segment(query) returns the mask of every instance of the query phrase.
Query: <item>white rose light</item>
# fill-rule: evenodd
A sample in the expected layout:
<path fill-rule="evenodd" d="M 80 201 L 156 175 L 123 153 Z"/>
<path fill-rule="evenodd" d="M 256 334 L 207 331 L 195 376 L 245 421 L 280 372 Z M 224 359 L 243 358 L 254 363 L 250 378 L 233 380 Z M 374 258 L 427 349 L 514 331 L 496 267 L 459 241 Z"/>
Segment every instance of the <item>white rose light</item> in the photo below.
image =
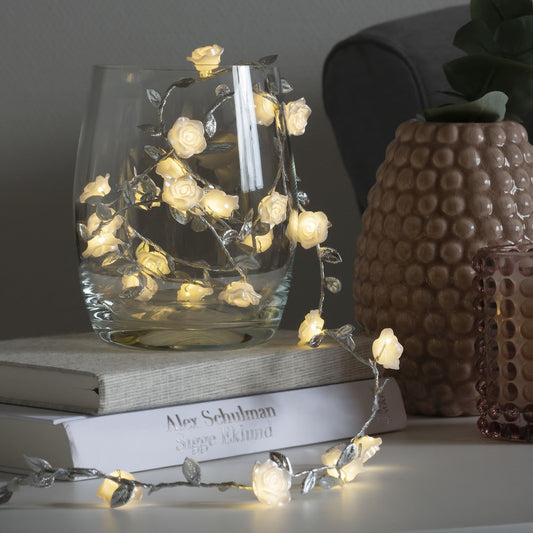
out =
<path fill-rule="evenodd" d="M 276 113 L 277 106 L 272 100 L 270 96 L 265 93 L 255 93 L 253 95 L 257 124 L 265 126 L 270 126 L 274 120 Z"/>
<path fill-rule="evenodd" d="M 260 502 L 269 505 L 283 505 L 290 502 L 291 475 L 288 471 L 281 468 L 271 459 L 268 459 L 262 463 L 256 463 L 253 469 L 252 480 L 252 486 L 254 494 Z"/>
<path fill-rule="evenodd" d="M 135 297 L 136 300 L 141 301 L 148 301 L 157 293 L 158 289 L 158 284 L 151 276 L 144 274 L 145 284 L 141 291 Z M 125 275 L 122 276 L 122 289 L 125 290 L 138 287 L 141 285 L 140 276 L 138 272 L 137 273 Z"/>
<path fill-rule="evenodd" d="M 280 224 L 286 220 L 287 216 L 288 197 L 275 191 L 264 197 L 260 202 L 258 206 L 258 211 L 261 222 L 268 224 L 272 226 Z"/>
<path fill-rule="evenodd" d="M 171 180 L 165 180 L 163 189 L 162 200 L 179 211 L 185 212 L 191 209 L 199 203 L 203 195 L 203 189 L 197 185 L 197 183 L 193 177 L 189 175 L 185 175 L 179 178 Z"/>
<path fill-rule="evenodd" d="M 186 117 L 179 117 L 169 131 L 167 137 L 169 142 L 178 156 L 185 159 L 189 158 L 193 155 L 203 152 L 207 146 L 207 143 L 204 136 L 204 127 L 202 122 L 197 120 L 192 120 Z"/>
<path fill-rule="evenodd" d="M 96 492 L 97 497 L 102 499 L 109 505 L 111 505 L 111 501 L 114 493 L 119 486 L 119 483 L 109 479 L 105 479 Z M 123 471 L 117 470 L 108 475 L 116 478 L 130 480 L 137 480 L 131 473 Z M 139 486 L 134 486 L 131 496 L 127 503 L 141 500 L 143 493 L 143 489 Z"/>
<path fill-rule="evenodd" d="M 86 258 L 93 257 L 100 257 L 111 252 L 115 252 L 119 250 L 119 245 L 124 244 L 121 240 L 115 237 L 113 233 L 109 232 L 101 231 L 96 235 L 87 241 L 87 247 L 82 254 L 82 257 Z"/>
<path fill-rule="evenodd" d="M 286 232 L 287 237 L 293 242 L 299 242 L 304 249 L 309 249 L 325 241 L 328 235 L 328 230 L 330 223 L 326 215 L 320 211 L 317 212 L 305 211 L 299 214 L 292 210 Z"/>
<path fill-rule="evenodd" d="M 372 352 L 376 361 L 385 368 L 397 370 L 399 369 L 399 360 L 403 351 L 403 346 L 398 341 L 391 328 L 386 328 L 381 331 L 380 336 L 372 343 Z"/>
<path fill-rule="evenodd" d="M 322 333 L 322 329 L 324 325 L 324 320 L 321 318 L 319 310 L 311 310 L 305 317 L 299 328 L 298 332 L 298 336 L 300 340 L 300 344 L 305 344 L 309 342 L 313 337 Z"/>
<path fill-rule="evenodd" d="M 257 305 L 261 299 L 261 295 L 256 292 L 255 291 L 252 285 L 243 280 L 240 280 L 229 284 L 218 296 L 219 299 L 231 305 L 239 307 L 247 307 L 250 305 Z"/>
<path fill-rule="evenodd" d="M 214 293 L 213 288 L 205 286 L 198 283 L 183 283 L 180 287 L 177 293 L 177 300 L 181 302 L 190 302 L 192 303 L 199 302 L 205 297 Z"/>
<path fill-rule="evenodd" d="M 272 244 L 273 240 L 273 232 L 271 229 L 267 234 L 263 235 L 257 235 L 254 237 L 250 233 L 242 242 L 243 244 L 250 247 L 250 248 L 254 248 L 254 240 L 255 242 L 255 248 L 258 253 L 264 252 L 270 248 Z"/>
<path fill-rule="evenodd" d="M 354 440 L 353 441 L 357 448 L 361 447 L 361 451 L 360 456 L 363 463 L 367 462 L 371 458 L 379 451 L 382 443 L 382 439 L 378 437 L 377 438 L 366 435 Z"/>
<path fill-rule="evenodd" d="M 355 457 L 354 459 L 339 469 L 333 468 L 327 470 L 328 475 L 335 478 L 339 478 L 344 482 L 351 482 L 357 475 L 363 471 L 363 461 L 361 457 Z M 329 449 L 329 450 L 322 455 L 322 463 L 326 466 L 334 467 L 341 456 L 344 447 L 343 445 L 339 445 Z"/>
<path fill-rule="evenodd" d="M 87 222 L 87 229 L 89 234 L 93 234 L 99 227 L 101 233 L 106 234 L 115 234 L 117 230 L 121 227 L 124 222 L 124 218 L 120 215 L 114 216 L 109 220 L 103 221 L 100 218 L 97 213 L 94 213 L 88 217 Z M 111 213 L 114 215 L 115 211 L 111 208 Z"/>
<path fill-rule="evenodd" d="M 193 62 L 201 77 L 206 77 L 210 75 L 214 69 L 219 66 L 224 49 L 218 45 L 214 44 L 215 45 L 196 48 L 186 60 Z"/>
<path fill-rule="evenodd" d="M 238 196 L 227 195 L 224 191 L 217 189 L 212 189 L 205 193 L 205 194 L 201 200 L 200 204 L 208 213 L 215 217 L 224 218 L 230 217 L 234 210 L 238 209 L 239 205 L 239 201 Z"/>
<path fill-rule="evenodd" d="M 155 172 L 165 179 L 165 181 L 177 179 L 187 174 L 187 170 L 184 164 L 172 157 L 167 157 L 156 164 Z"/>
<path fill-rule="evenodd" d="M 300 98 L 300 99 L 284 105 L 284 112 L 287 128 L 289 135 L 298 136 L 304 134 L 308 119 L 312 111 L 306 104 L 305 98 Z"/>
<path fill-rule="evenodd" d="M 139 265 L 148 273 L 161 278 L 170 273 L 170 269 L 166 257 L 161 252 L 153 251 L 149 251 L 149 246 L 145 243 L 141 243 L 136 250 L 136 258 Z"/>
<path fill-rule="evenodd" d="M 85 203 L 88 198 L 97 196 L 102 197 L 107 195 L 111 190 L 109 183 L 110 174 L 108 173 L 104 176 L 100 175 L 96 177 L 94 181 L 87 184 L 84 189 L 79 199 L 80 203 Z"/>

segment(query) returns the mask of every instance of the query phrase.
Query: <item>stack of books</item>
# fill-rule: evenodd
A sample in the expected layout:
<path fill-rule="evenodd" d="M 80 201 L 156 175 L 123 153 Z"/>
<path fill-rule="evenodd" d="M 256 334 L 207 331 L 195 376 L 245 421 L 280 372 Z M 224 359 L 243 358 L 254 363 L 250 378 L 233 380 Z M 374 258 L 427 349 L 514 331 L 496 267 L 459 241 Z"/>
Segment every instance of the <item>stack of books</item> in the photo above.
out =
<path fill-rule="evenodd" d="M 262 345 L 237 350 L 190 352 L 163 352 L 123 348 L 105 344 L 91 333 L 0 341 L 0 434 L 4 436 L 0 452 L 0 470 L 17 471 L 26 469 L 24 454 L 41 457 L 58 467 L 93 467 L 107 472 L 119 469 L 133 472 L 182 464 L 187 456 L 200 461 L 353 437 L 369 416 L 373 401 L 373 376 L 368 366 L 362 364 L 336 343 L 326 342 L 316 349 L 298 345 L 296 332 L 278 331 L 270 341 Z M 381 397 L 380 411 L 368 430 L 372 434 L 402 429 L 406 424 L 406 417 L 398 385 L 391 379 Z M 364 357 L 370 357 L 371 341 L 360 336 L 357 347 Z"/>

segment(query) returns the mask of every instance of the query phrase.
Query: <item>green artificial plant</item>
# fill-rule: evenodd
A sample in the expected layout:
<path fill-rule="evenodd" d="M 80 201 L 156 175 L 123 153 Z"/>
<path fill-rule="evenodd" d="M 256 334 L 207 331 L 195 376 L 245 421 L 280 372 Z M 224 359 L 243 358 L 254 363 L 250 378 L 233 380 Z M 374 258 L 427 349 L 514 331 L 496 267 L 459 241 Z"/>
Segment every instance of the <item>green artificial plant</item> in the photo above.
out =
<path fill-rule="evenodd" d="M 448 93 L 463 99 L 465 103 L 424 110 L 424 117 L 429 121 L 491 122 L 505 119 L 512 120 L 520 120 L 533 106 L 533 7 L 532 0 L 470 0 L 471 20 L 457 31 L 454 40 L 454 45 L 466 53 L 466 55 L 445 63 L 443 67 L 448 81 L 454 92 Z"/>

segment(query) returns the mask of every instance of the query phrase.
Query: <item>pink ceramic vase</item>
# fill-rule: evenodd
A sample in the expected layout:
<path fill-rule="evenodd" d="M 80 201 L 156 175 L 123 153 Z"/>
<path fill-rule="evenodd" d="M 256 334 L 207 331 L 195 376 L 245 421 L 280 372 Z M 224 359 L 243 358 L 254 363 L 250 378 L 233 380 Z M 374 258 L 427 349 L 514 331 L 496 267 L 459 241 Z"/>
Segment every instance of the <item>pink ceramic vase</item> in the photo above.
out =
<path fill-rule="evenodd" d="M 379 332 L 381 328 L 392 327 L 405 348 L 398 377 L 408 412 L 429 415 L 455 416 L 476 413 L 475 320 L 473 305 L 476 296 L 472 259 L 479 249 L 488 245 L 533 241 L 533 148 L 528 141 L 526 130 L 516 122 L 482 123 L 436 123 L 411 120 L 400 125 L 386 152 L 386 159 L 377 172 L 376 182 L 368 196 L 368 208 L 362 216 L 362 232 L 357 241 L 354 289 L 356 319 L 371 332 Z"/>

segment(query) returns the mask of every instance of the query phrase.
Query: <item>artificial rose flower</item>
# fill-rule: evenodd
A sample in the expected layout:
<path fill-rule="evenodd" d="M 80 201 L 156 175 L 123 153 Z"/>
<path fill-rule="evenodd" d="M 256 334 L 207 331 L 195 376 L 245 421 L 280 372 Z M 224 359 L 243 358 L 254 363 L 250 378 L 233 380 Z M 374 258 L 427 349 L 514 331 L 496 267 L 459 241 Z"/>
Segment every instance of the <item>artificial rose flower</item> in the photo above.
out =
<path fill-rule="evenodd" d="M 321 333 L 324 325 L 324 320 L 322 319 L 318 310 L 312 310 L 306 314 L 304 320 L 301 324 L 298 331 L 298 336 L 300 340 L 300 344 L 305 344 L 309 342 L 312 338 Z"/>
<path fill-rule="evenodd" d="M 252 476 L 252 486 L 254 494 L 260 502 L 269 505 L 281 505 L 289 503 L 291 498 L 290 491 L 292 481 L 290 472 L 282 468 L 270 458 L 262 463 L 255 463 Z"/>
<path fill-rule="evenodd" d="M 94 257 L 100 257 L 108 253 L 117 251 L 120 244 L 124 244 L 121 240 L 115 237 L 113 233 L 103 231 L 99 231 L 95 236 L 88 240 L 87 247 L 82 254 L 83 258 Z"/>
<path fill-rule="evenodd" d="M 213 288 L 205 286 L 198 283 L 183 283 L 180 287 L 177 293 L 177 300 L 184 302 L 199 302 L 206 296 L 213 294 Z"/>
<path fill-rule="evenodd" d="M 172 146 L 178 156 L 186 159 L 195 154 L 198 154 L 204 151 L 207 145 L 204 135 L 204 131 L 203 122 L 196 120 L 192 120 L 186 117 L 179 117 L 169 131 L 167 137 L 169 142 Z"/>
<path fill-rule="evenodd" d="M 210 214 L 215 217 L 224 218 L 231 216 L 232 212 L 238 208 L 239 204 L 239 200 L 238 196 L 227 195 L 225 192 L 219 189 L 212 189 L 205 193 L 205 194 L 201 200 L 201 206 Z"/>
<path fill-rule="evenodd" d="M 305 131 L 308 119 L 311 113 L 310 107 L 306 105 L 305 98 L 301 98 L 284 105 L 284 112 L 288 133 L 295 136 L 302 135 Z"/>
<path fill-rule="evenodd" d="M 104 176 L 100 175 L 96 177 L 94 181 L 87 184 L 84 189 L 82 194 L 80 196 L 79 200 L 81 203 L 85 203 L 87 199 L 91 197 L 98 196 L 102 197 L 107 195 L 112 190 L 108 182 L 110 177 L 109 172 Z"/>
<path fill-rule="evenodd" d="M 109 479 L 105 479 L 96 492 L 96 496 L 104 500 L 110 506 L 113 494 L 120 485 L 116 482 Z M 123 471 L 117 470 L 108 475 L 118 478 L 130 480 L 137 480 L 131 473 Z M 143 490 L 141 486 L 135 486 L 131 495 L 129 502 L 138 501 L 142 498 Z"/>
<path fill-rule="evenodd" d="M 260 202 L 258 206 L 258 211 L 261 222 L 271 225 L 271 226 L 279 224 L 286 220 L 287 216 L 288 197 L 275 191 L 264 197 Z"/>
<path fill-rule="evenodd" d="M 330 225 L 328 218 L 323 212 L 319 211 L 316 212 L 308 211 L 303 212 L 296 216 L 294 210 L 291 214 L 286 232 L 287 237 L 293 242 L 299 242 L 304 249 L 308 249 L 317 245 L 325 241 L 328 235 L 328 229 Z"/>
<path fill-rule="evenodd" d="M 299 216 L 298 211 L 293 209 L 290 213 L 289 219 L 286 230 L 286 236 L 295 246 L 298 241 L 298 226 Z"/>
<path fill-rule="evenodd" d="M 272 97 L 266 93 L 255 93 L 253 95 L 257 124 L 266 126 L 270 126 L 274 120 L 276 112 L 276 105 L 271 99 Z"/>
<path fill-rule="evenodd" d="M 151 277 L 145 274 L 144 273 L 145 282 L 144 286 L 140 292 L 135 298 L 136 300 L 141 301 L 147 301 L 151 299 L 158 290 L 158 285 L 156 281 Z M 141 282 L 140 280 L 139 273 L 133 273 L 135 274 L 123 275 L 122 280 L 122 289 L 125 290 L 129 288 L 136 287 L 140 286 Z"/>
<path fill-rule="evenodd" d="M 257 305 L 261 299 L 261 294 L 256 293 L 252 285 L 243 280 L 239 280 L 231 283 L 219 294 L 218 298 L 227 303 L 239 307 L 247 307 L 250 305 Z"/>
<path fill-rule="evenodd" d="M 211 71 L 219 66 L 221 59 L 221 54 L 223 53 L 224 49 L 218 45 L 214 44 L 215 45 L 201 47 L 196 49 L 192 52 L 190 57 L 187 57 L 187 60 L 193 62 L 196 69 L 197 69 L 201 76 L 208 76 L 211 72 Z"/>
<path fill-rule="evenodd" d="M 182 212 L 189 210 L 199 203 L 203 195 L 203 189 L 197 185 L 196 179 L 189 175 L 184 176 L 173 180 L 165 180 L 164 184 L 162 197 L 163 201 Z"/>
<path fill-rule="evenodd" d="M 403 347 L 399 342 L 397 338 L 394 334 L 392 328 L 384 328 L 381 332 L 379 337 L 372 343 L 372 352 L 375 360 L 385 368 L 397 370 L 399 369 L 399 360 L 403 351 Z"/>
<path fill-rule="evenodd" d="M 149 251 L 149 246 L 143 242 L 136 248 L 136 258 L 138 263 L 144 271 L 157 277 L 161 278 L 170 273 L 169 265 L 167 259 L 163 253 L 156 251 Z"/>
<path fill-rule="evenodd" d="M 255 248 L 258 253 L 264 252 L 271 247 L 273 240 L 273 232 L 271 229 L 267 234 L 263 235 L 255 235 L 255 240 L 250 233 L 242 242 L 243 244 L 250 247 L 250 248 L 254 248 L 254 239 L 255 241 Z"/>
<path fill-rule="evenodd" d="M 351 482 L 359 473 L 363 471 L 363 461 L 361 457 L 356 457 L 351 461 L 339 469 L 335 468 L 328 469 L 327 472 L 331 477 L 339 478 L 344 482 Z M 339 459 L 346 445 L 341 444 L 331 448 L 324 453 L 321 458 L 324 465 L 334 467 Z"/>
<path fill-rule="evenodd" d="M 155 171 L 158 174 L 166 180 L 172 180 L 177 179 L 187 174 L 187 170 L 183 164 L 172 157 L 167 157 L 164 159 L 160 160 L 156 166 Z"/>
<path fill-rule="evenodd" d="M 121 227 L 124 222 L 124 218 L 120 215 L 114 216 L 111 219 L 104 222 L 98 217 L 97 213 L 94 213 L 88 217 L 87 222 L 87 229 L 90 234 L 92 234 L 100 228 L 100 233 L 106 233 L 115 234 L 117 230 Z M 115 212 L 112 208 L 111 211 L 113 215 Z"/>
<path fill-rule="evenodd" d="M 382 443 L 382 439 L 365 435 L 359 438 L 352 441 L 356 446 L 359 450 L 359 446 L 361 446 L 361 451 L 360 456 L 363 463 L 364 463 L 374 456 L 380 449 Z"/>

